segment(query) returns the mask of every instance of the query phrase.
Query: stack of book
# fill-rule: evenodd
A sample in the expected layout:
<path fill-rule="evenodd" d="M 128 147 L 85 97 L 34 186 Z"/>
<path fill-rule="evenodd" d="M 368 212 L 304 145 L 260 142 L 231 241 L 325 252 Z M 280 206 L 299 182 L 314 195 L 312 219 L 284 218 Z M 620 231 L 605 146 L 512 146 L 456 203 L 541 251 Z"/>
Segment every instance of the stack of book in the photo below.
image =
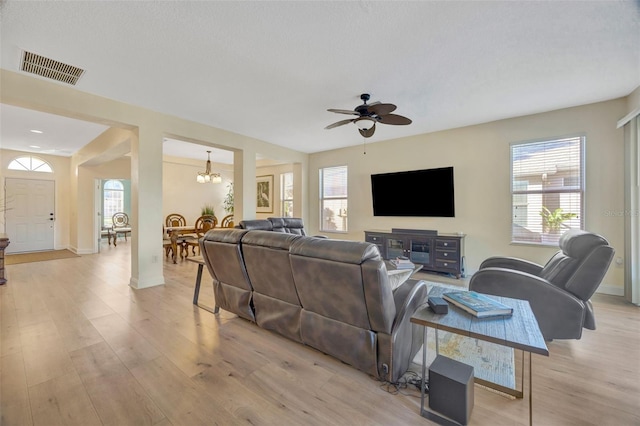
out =
<path fill-rule="evenodd" d="M 415 266 L 408 258 L 404 257 L 397 257 L 396 259 L 392 259 L 391 262 L 397 269 L 413 269 L 416 267 Z"/>

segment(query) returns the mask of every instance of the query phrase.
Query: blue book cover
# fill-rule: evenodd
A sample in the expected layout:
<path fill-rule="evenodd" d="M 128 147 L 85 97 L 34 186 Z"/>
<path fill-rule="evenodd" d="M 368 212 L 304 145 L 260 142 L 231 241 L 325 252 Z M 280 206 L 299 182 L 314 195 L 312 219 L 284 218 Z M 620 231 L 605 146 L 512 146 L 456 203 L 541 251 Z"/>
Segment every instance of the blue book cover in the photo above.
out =
<path fill-rule="evenodd" d="M 480 318 L 489 316 L 510 315 L 513 313 L 513 309 L 483 294 L 478 293 L 474 291 L 459 291 L 457 292 L 452 292 L 444 293 L 442 297 L 449 302 L 461 308 L 475 316 Z"/>

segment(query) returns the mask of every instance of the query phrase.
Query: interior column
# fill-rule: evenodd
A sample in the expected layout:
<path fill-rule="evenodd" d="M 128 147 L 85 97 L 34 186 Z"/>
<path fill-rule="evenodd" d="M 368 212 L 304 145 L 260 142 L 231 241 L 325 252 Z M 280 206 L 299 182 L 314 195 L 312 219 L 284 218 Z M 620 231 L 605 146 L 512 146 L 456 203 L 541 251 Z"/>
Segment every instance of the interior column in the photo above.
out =
<path fill-rule="evenodd" d="M 164 284 L 162 250 L 162 167 L 163 163 L 162 150 L 162 132 L 158 126 L 150 125 L 139 126 L 137 134 L 132 138 L 131 149 L 131 178 L 132 192 L 131 219 L 132 224 L 131 253 L 131 273 L 130 286 L 139 289 Z"/>

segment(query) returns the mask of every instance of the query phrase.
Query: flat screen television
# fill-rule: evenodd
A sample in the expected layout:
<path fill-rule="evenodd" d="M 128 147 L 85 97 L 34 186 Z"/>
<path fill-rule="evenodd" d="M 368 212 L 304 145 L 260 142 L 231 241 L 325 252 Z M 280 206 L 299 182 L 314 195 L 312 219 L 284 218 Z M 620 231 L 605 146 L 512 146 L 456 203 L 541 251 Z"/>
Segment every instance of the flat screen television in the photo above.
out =
<path fill-rule="evenodd" d="M 406 171 L 390 173 L 376 174 L 371 175 L 371 185 L 374 216 L 402 216 L 425 217 L 455 217 L 454 192 L 454 172 L 453 167 Z"/>

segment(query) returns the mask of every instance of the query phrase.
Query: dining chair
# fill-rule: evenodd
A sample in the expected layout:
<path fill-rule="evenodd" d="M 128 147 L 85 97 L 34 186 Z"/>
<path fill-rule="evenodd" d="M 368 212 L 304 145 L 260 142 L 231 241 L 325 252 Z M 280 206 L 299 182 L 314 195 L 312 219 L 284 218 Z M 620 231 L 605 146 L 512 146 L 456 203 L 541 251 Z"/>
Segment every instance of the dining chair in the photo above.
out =
<path fill-rule="evenodd" d="M 177 240 L 178 236 L 177 233 L 172 232 L 168 234 L 167 233 L 163 225 L 163 247 L 165 251 L 165 256 L 168 258 L 171 252 L 173 263 L 177 263 Z"/>
<path fill-rule="evenodd" d="M 210 230 L 214 228 L 217 224 L 217 218 L 212 215 L 207 215 L 203 216 L 200 216 L 196 221 L 194 226 L 196 235 L 194 238 L 187 239 L 184 243 L 186 247 L 186 254 L 187 258 L 189 256 L 188 249 L 190 246 L 192 249 L 192 253 L 195 257 L 196 253 L 196 248 L 198 248 L 198 253 L 200 249 L 199 246 L 199 240 Z"/>
<path fill-rule="evenodd" d="M 221 220 L 220 225 L 221 228 L 233 228 L 234 226 L 234 215 L 232 214 L 226 216 Z"/>
<path fill-rule="evenodd" d="M 113 233 L 112 237 L 114 246 L 117 246 L 116 242 L 118 233 L 124 235 L 125 242 L 127 239 L 127 235 L 131 233 L 131 227 L 129 223 L 129 219 L 127 214 L 123 212 L 116 212 L 112 217 L 112 229 Z"/>
<path fill-rule="evenodd" d="M 168 215 L 167 216 L 165 220 L 165 225 L 168 227 L 186 226 L 187 225 L 186 220 L 182 215 L 176 213 L 172 213 Z"/>

